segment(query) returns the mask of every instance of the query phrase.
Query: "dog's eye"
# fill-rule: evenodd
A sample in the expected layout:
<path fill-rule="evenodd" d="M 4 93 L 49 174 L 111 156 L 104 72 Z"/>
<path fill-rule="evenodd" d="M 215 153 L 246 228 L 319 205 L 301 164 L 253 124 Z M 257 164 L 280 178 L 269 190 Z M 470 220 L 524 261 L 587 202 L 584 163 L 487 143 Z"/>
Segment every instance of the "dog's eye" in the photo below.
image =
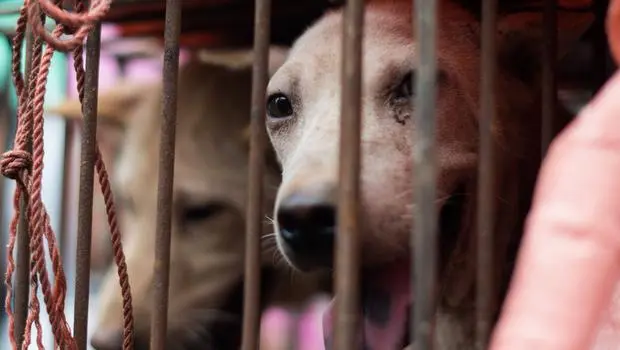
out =
<path fill-rule="evenodd" d="M 226 208 L 224 204 L 213 202 L 208 202 L 206 203 L 189 205 L 183 208 L 182 213 L 182 218 L 184 222 L 188 223 L 192 223 L 208 219 L 213 217 L 225 211 Z"/>
<path fill-rule="evenodd" d="M 292 116 L 293 112 L 293 107 L 289 98 L 282 94 L 278 93 L 270 96 L 267 103 L 267 111 L 268 115 L 272 118 L 286 118 Z"/>
<path fill-rule="evenodd" d="M 409 71 L 403 78 L 397 87 L 395 91 L 394 97 L 398 100 L 407 100 L 411 98 L 414 94 L 413 87 L 413 73 Z"/>

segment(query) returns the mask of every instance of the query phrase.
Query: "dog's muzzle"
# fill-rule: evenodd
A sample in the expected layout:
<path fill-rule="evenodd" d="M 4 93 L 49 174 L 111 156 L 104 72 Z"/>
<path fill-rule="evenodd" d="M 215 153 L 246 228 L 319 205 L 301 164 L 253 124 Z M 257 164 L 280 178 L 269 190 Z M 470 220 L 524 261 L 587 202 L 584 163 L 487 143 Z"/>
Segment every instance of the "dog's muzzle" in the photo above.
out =
<path fill-rule="evenodd" d="M 281 243 L 283 252 L 293 265 L 302 270 L 311 270 L 317 268 L 330 268 L 333 262 L 334 244 L 336 225 L 336 217 L 337 213 L 336 206 L 331 196 L 324 195 L 325 191 L 309 191 L 305 192 L 297 192 L 287 196 L 280 202 L 277 209 L 276 218 L 279 229 L 278 233 Z"/>

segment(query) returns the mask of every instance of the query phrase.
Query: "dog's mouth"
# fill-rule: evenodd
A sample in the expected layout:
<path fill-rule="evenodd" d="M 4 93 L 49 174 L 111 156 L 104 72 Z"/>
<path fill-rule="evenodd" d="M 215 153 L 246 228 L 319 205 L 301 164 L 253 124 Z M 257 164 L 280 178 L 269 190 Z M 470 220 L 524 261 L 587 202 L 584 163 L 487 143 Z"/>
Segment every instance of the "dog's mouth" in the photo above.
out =
<path fill-rule="evenodd" d="M 404 257 L 385 265 L 365 269 L 362 273 L 363 286 L 361 300 L 362 304 L 361 327 L 358 338 L 359 343 L 356 348 L 371 350 L 401 350 L 411 344 L 409 329 L 410 321 L 410 311 L 415 304 L 410 282 L 411 274 L 411 257 Z M 463 225 L 462 221 L 465 201 L 461 191 L 457 191 L 442 205 L 439 220 L 440 239 L 439 248 L 440 270 L 455 246 Z M 334 300 L 324 315 L 323 325 L 326 349 L 330 349 L 333 339 L 333 312 Z"/>

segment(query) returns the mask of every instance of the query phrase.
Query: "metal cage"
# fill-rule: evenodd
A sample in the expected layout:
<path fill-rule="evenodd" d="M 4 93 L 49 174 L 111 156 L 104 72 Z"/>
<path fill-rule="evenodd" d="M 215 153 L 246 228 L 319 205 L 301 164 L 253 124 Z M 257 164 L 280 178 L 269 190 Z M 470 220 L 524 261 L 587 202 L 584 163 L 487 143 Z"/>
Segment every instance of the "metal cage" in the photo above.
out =
<path fill-rule="evenodd" d="M 411 281 L 416 297 L 416 305 L 411 315 L 411 334 L 418 350 L 433 349 L 434 287 L 438 271 L 437 254 L 437 208 L 433 205 L 436 195 L 436 173 L 435 116 L 437 58 L 436 49 L 438 0 L 415 0 L 415 34 L 419 50 L 419 66 L 415 83 L 417 93 L 415 100 L 416 145 L 414 163 L 417 175 L 414 182 L 415 204 L 414 221 L 416 234 L 411 236 L 413 263 Z M 343 51 L 341 160 L 338 205 L 338 230 L 335 265 L 335 292 L 342 301 L 337 304 L 334 349 L 354 349 L 355 332 L 360 298 L 360 277 L 359 228 L 361 77 L 364 0 L 347 0 L 345 6 Z M 264 127 L 265 109 L 265 92 L 268 80 L 268 50 L 272 36 L 272 0 L 255 0 L 253 30 L 242 32 L 247 37 L 230 40 L 242 43 L 252 32 L 255 57 L 253 72 L 251 121 L 251 145 L 245 257 L 244 300 L 241 349 L 248 350 L 257 348 L 260 326 L 259 292 L 261 283 L 259 263 L 262 216 L 264 159 L 263 152 L 267 141 Z M 184 1 L 179 0 L 165 0 L 163 82 L 161 140 L 159 158 L 159 175 L 154 276 L 153 315 L 151 323 L 151 349 L 164 350 L 166 338 L 170 257 L 173 169 L 175 154 L 175 135 L 180 37 L 183 27 L 181 15 Z M 495 117 L 496 43 L 495 33 L 499 0 L 481 0 L 482 28 L 480 104 L 478 186 L 477 289 L 477 315 L 476 338 L 481 350 L 485 348 L 493 326 L 497 302 L 494 298 L 497 283 L 493 279 L 493 231 L 494 219 L 492 215 L 493 150 L 490 126 Z M 74 335 L 79 349 L 86 349 L 87 333 L 94 170 L 96 158 L 95 147 L 99 49 L 101 28 L 98 23 L 86 39 L 86 77 L 83 107 L 84 117 L 81 145 Z M 558 101 L 558 77 L 556 60 L 557 32 L 557 1 L 547 0 L 537 8 L 544 12 L 545 21 L 542 66 L 543 127 L 540 141 L 545 151 L 554 136 L 554 115 Z M 21 345 L 28 311 L 30 253 L 26 220 L 24 214 L 19 226 L 15 291 L 15 335 Z M 594 87 L 600 87 L 607 77 L 603 17 L 607 4 L 598 0 L 592 9 L 600 15 L 593 29 L 596 67 Z M 139 17 L 141 9 L 138 2 L 118 3 L 117 16 Z M 34 38 L 29 35 L 27 63 L 32 59 Z M 275 36 L 280 41 L 287 35 L 278 32 Z M 73 135 L 73 127 L 68 125 L 66 134 Z M 314 9 L 311 4 L 298 5 Z M 22 201 L 22 211 L 28 204 Z"/>

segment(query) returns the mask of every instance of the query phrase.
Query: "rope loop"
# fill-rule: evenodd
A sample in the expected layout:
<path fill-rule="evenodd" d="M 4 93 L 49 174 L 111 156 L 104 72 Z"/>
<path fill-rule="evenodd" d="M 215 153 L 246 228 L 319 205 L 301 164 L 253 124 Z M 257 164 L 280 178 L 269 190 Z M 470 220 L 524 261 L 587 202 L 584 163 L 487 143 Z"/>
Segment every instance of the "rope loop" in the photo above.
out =
<path fill-rule="evenodd" d="M 44 102 L 47 79 L 54 51 L 72 51 L 80 103 L 83 103 L 85 75 L 83 58 L 84 40 L 91 30 L 105 15 L 109 9 L 110 0 L 94 0 L 87 12 L 84 0 L 74 0 L 74 12 L 70 13 L 61 8 L 62 0 L 26 0 L 20 11 L 13 43 L 12 69 L 13 81 L 18 98 L 17 125 L 13 149 L 3 154 L 0 160 L 0 170 L 3 176 L 17 181 L 13 202 L 15 211 L 9 228 L 8 261 L 4 282 L 7 288 L 5 303 L 9 322 L 9 337 L 13 350 L 18 348 L 14 334 L 15 325 L 12 301 L 13 290 L 12 277 L 16 266 L 13 256 L 17 235 L 17 227 L 21 215 L 27 216 L 31 261 L 29 274 L 30 296 L 22 350 L 28 350 L 33 326 L 37 330 L 36 344 L 39 349 L 43 349 L 40 315 L 39 287 L 42 294 L 55 342 L 61 350 L 77 350 L 78 345 L 66 320 L 64 308 L 67 291 L 67 284 L 59 249 L 46 209 L 41 198 L 44 148 L 43 126 Z M 117 270 L 123 301 L 123 350 L 133 349 L 133 321 L 131 292 L 111 188 L 99 148 L 96 145 L 94 166 L 104 198 Z M 27 23 L 31 26 L 34 37 L 31 48 L 31 68 L 28 73 L 28 85 L 21 72 L 21 50 L 25 36 Z M 44 25 L 46 16 L 56 20 L 56 26 L 51 33 L 46 31 Z M 53 281 L 49 276 L 46 265 L 46 254 L 52 259 Z M 26 140 L 32 140 L 32 152 L 26 151 Z M 26 200 L 27 207 L 24 213 L 19 204 L 22 199 Z M 68 39 L 60 39 L 64 35 L 70 35 Z"/>
<path fill-rule="evenodd" d="M 102 20 L 109 10 L 111 1 L 109 0 L 96 0 L 92 2 L 90 9 L 85 12 L 79 10 L 72 13 L 61 8 L 61 3 L 53 3 L 49 0 L 27 0 L 28 16 L 28 21 L 32 28 L 34 33 L 41 38 L 56 51 L 67 52 L 75 50 L 77 47 L 83 45 L 84 40 L 95 24 Z M 63 34 L 70 37 L 67 39 L 61 39 L 46 31 L 42 21 L 40 21 L 39 14 L 42 12 L 54 20 L 57 24 L 63 26 Z"/>

